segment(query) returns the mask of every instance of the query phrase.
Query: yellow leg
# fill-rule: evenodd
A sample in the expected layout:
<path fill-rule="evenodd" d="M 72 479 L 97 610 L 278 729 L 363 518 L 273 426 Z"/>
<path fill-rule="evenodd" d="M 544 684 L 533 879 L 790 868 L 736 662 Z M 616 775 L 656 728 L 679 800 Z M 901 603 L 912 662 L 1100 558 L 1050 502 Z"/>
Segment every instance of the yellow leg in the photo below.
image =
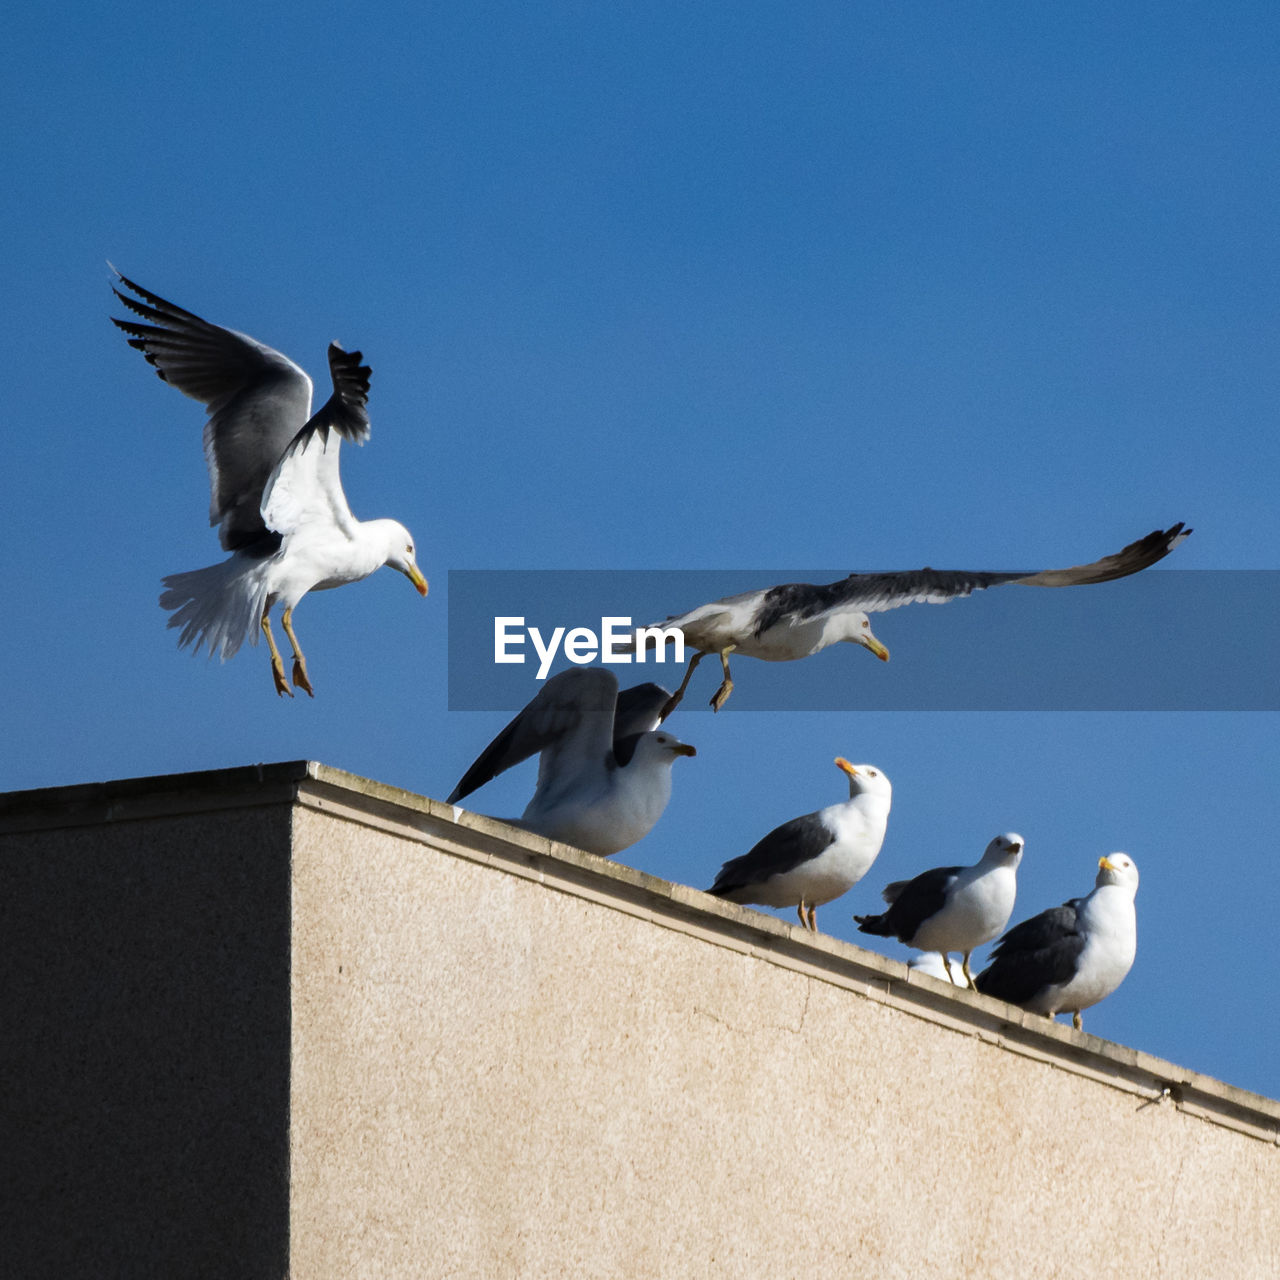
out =
<path fill-rule="evenodd" d="M 293 681 L 296 686 L 304 690 L 308 695 L 313 697 L 314 693 L 307 674 L 305 660 L 299 646 L 291 624 L 292 614 L 292 607 L 284 609 L 281 617 L 281 621 L 292 648 L 294 661 L 293 666 Z"/>
<path fill-rule="evenodd" d="M 722 665 L 723 679 L 721 684 L 710 703 L 713 711 L 718 712 L 727 701 L 734 687 L 730 672 L 728 656 L 737 646 L 731 644 L 720 651 L 719 655 Z"/>
<path fill-rule="evenodd" d="M 1073 1015 L 1073 1027 L 1077 1030 L 1082 1030 L 1082 1017 L 1080 1012 L 1076 1011 Z"/>
<path fill-rule="evenodd" d="M 962 971 L 966 981 L 968 989 L 972 990 L 976 990 L 976 985 L 970 967 L 971 950 L 963 953 L 962 966 Z"/>
<path fill-rule="evenodd" d="M 661 719 L 665 721 L 677 707 L 683 698 L 692 675 L 698 664 L 705 655 L 700 651 L 694 654 L 688 665 L 683 679 L 677 691 L 671 697 L 664 706 L 661 713 Z"/>
<path fill-rule="evenodd" d="M 953 973 L 948 953 L 941 953 L 946 974 L 949 981 L 955 985 Z"/>
<path fill-rule="evenodd" d="M 283 695 L 294 696 L 285 675 L 282 659 L 276 646 L 270 625 L 268 611 L 264 610 L 261 620 L 261 628 L 270 649 L 272 671 L 277 695 Z"/>

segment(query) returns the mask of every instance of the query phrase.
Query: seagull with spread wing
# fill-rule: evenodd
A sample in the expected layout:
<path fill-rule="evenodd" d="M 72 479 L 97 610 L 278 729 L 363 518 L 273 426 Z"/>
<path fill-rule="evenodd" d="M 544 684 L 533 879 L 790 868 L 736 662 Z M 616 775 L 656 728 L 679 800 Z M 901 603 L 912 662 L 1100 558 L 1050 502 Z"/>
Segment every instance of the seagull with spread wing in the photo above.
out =
<path fill-rule="evenodd" d="M 667 715 L 678 705 L 700 660 L 712 652 L 720 657 L 724 679 L 709 703 L 716 712 L 723 707 L 733 689 L 729 660 L 731 653 L 773 662 L 802 659 L 841 641 L 862 645 L 884 662 L 890 651 L 872 634 L 869 615 L 917 602 L 942 603 L 1002 584 L 1062 587 L 1100 583 L 1134 574 L 1161 560 L 1192 533 L 1180 522 L 1167 530 L 1156 530 L 1117 553 L 1088 564 L 1060 570 L 1028 571 L 942 571 L 931 569 L 881 573 L 855 573 L 829 584 L 790 583 L 723 598 L 671 617 L 658 627 L 682 631 L 685 645 L 695 650 L 681 685 L 666 708 Z"/>
<path fill-rule="evenodd" d="M 327 351 L 334 392 L 315 414 L 311 413 L 312 381 L 286 356 L 246 335 L 214 325 L 151 293 L 118 273 L 119 282 L 137 298 L 113 289 L 118 300 L 147 323 L 112 318 L 165 381 L 208 408 L 203 441 L 211 486 L 210 523 L 218 526 L 221 545 L 232 555 L 218 565 L 165 577 L 161 605 L 172 613 L 168 626 L 181 628 L 180 646 L 206 647 L 225 661 L 246 641 L 256 644 L 259 629 L 268 640 L 276 694 L 293 696 L 270 626 L 269 612 L 278 602 L 282 607 L 281 622 L 293 651 L 293 685 L 314 694 L 292 623 L 293 609 L 308 591 L 332 588 L 365 578 L 384 564 L 399 570 L 424 597 L 428 586 L 416 563 L 412 536 L 395 520 L 357 521 L 346 502 L 339 475 L 339 440 L 363 444 L 370 434 L 367 404 L 370 371 L 360 354 L 331 343 Z"/>
<path fill-rule="evenodd" d="M 617 854 L 647 835 L 665 809 L 671 793 L 671 767 L 678 756 L 696 756 L 696 750 L 659 728 L 669 691 L 651 682 L 619 692 L 617 678 L 605 668 L 572 667 L 550 678 L 523 710 L 506 726 L 473 763 L 447 799 L 453 805 L 506 770 L 538 754 L 539 766 L 535 793 L 519 820 L 507 820 L 513 825 L 603 856 Z"/>

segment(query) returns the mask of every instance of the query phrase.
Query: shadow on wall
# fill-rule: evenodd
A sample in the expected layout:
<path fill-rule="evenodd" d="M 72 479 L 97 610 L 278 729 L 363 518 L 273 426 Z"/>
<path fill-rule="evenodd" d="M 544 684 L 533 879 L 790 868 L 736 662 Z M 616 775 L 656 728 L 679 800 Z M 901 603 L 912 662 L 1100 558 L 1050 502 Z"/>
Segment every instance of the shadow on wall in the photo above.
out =
<path fill-rule="evenodd" d="M 0 1136 L 5 1274 L 29 1280 L 46 1277 L 283 1277 L 288 1268 L 289 888 L 287 805 L 281 805 L 278 820 L 230 812 L 0 836 Z"/>

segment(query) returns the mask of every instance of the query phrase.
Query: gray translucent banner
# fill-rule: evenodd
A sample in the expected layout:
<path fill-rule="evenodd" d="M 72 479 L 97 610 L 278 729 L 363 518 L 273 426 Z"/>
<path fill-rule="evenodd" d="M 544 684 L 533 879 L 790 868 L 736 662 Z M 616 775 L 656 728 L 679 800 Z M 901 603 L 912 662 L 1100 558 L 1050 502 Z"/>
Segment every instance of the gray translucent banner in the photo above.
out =
<path fill-rule="evenodd" d="M 741 656 L 731 658 L 736 688 L 726 710 L 909 711 L 1272 711 L 1280 709 L 1280 571 L 1153 570 L 1110 583 L 1061 589 L 1001 586 L 941 605 L 914 604 L 871 616 L 873 631 L 892 653 L 886 664 L 856 645 L 840 644 L 797 662 L 769 663 Z M 846 575 L 840 571 L 535 571 L 468 570 L 449 572 L 449 710 L 516 711 L 539 690 L 539 667 L 551 674 L 570 666 L 563 640 L 577 627 L 575 656 L 612 669 L 624 687 L 648 680 L 674 688 L 684 674 L 667 646 L 667 662 L 603 662 L 590 654 L 613 618 L 644 626 L 726 595 L 787 582 L 829 583 Z M 703 708 L 720 681 L 720 663 L 712 657 L 696 672 L 681 711 Z M 544 653 L 557 628 L 564 628 L 552 662 L 542 659 L 531 633 L 536 627 Z M 496 662 L 498 647 L 509 661 Z"/>

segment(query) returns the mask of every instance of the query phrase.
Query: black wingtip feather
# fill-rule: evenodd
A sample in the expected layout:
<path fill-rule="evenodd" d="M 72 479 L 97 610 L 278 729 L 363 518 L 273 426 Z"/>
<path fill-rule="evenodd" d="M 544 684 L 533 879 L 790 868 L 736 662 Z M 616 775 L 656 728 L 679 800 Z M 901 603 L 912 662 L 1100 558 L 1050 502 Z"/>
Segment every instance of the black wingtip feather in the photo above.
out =
<path fill-rule="evenodd" d="M 167 317 L 183 319 L 201 324 L 205 323 L 196 315 L 149 291 L 124 275 L 113 267 L 121 283 Z M 134 299 L 130 299 L 113 287 L 113 292 L 127 306 L 141 314 L 146 314 L 139 310 L 140 305 Z"/>
<path fill-rule="evenodd" d="M 328 358 L 334 390 L 332 395 L 303 429 L 303 433 L 313 430 L 320 430 L 326 438 L 329 430 L 336 430 L 343 439 L 358 444 L 366 443 L 371 431 L 367 408 L 372 369 L 362 363 L 363 355 L 359 350 L 348 352 L 336 341 L 329 344 Z"/>

